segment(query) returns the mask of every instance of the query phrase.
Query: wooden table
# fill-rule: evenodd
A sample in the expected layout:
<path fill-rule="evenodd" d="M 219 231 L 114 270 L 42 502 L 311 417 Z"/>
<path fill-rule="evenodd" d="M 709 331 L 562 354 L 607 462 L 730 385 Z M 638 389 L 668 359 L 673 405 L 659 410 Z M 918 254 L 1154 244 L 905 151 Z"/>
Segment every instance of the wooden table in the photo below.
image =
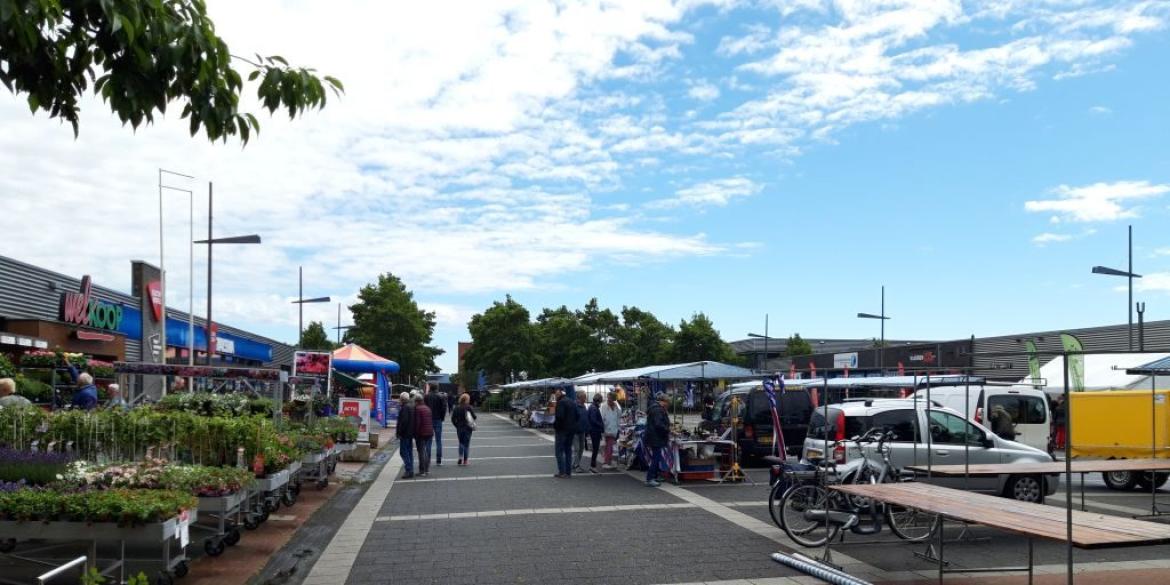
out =
<path fill-rule="evenodd" d="M 1037 474 L 1061 474 L 1066 472 L 1066 462 L 1062 461 L 1039 463 L 984 464 L 970 465 L 912 466 L 906 466 L 906 470 L 945 477 L 982 476 Z M 1104 473 L 1120 471 L 1137 472 L 1145 472 L 1170 471 L 1170 459 L 1143 458 L 1138 459 L 1088 460 L 1074 460 L 1069 463 L 1072 473 L 1078 473 L 1081 477 L 1081 511 L 1086 510 L 1084 478 L 1086 474 L 1100 472 Z M 1151 492 L 1151 516 L 1159 515 L 1156 499 L 1156 487 Z"/>
<path fill-rule="evenodd" d="M 830 489 L 939 515 L 936 540 L 940 584 L 945 573 L 965 573 L 1003 571 L 1027 571 L 1031 583 L 1034 569 L 1033 538 L 1070 542 L 1067 520 L 1070 510 L 915 482 L 888 484 L 833 485 Z M 986 526 L 1025 536 L 1028 540 L 1028 566 L 1021 568 L 1003 568 L 947 569 L 944 558 L 942 522 L 947 519 Z M 1153 545 L 1170 543 L 1170 525 L 1071 510 L 1072 520 L 1071 545 L 1085 549 L 1098 549 Z"/>

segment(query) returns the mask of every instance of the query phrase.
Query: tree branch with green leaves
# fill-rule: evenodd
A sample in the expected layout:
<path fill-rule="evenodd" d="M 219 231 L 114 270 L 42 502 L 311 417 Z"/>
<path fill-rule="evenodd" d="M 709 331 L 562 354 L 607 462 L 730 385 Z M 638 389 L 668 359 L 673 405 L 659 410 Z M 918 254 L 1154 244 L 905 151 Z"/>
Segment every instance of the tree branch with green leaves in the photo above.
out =
<path fill-rule="evenodd" d="M 262 107 L 273 113 L 285 109 L 292 120 L 307 110 L 324 108 L 330 94 L 341 95 L 345 90 L 338 78 L 319 76 L 313 69 L 293 67 L 281 56 L 257 57 L 253 60 L 234 56 L 215 30 L 203 0 L 0 0 L 0 82 L 14 94 L 25 95 L 31 112 L 42 111 L 71 125 L 76 138 L 80 131 L 80 98 L 89 91 L 101 97 L 122 122 L 136 128 L 165 114 L 171 102 L 183 103 L 181 118 L 187 119 L 192 137 L 202 131 L 212 142 L 238 136 L 244 145 L 261 127 L 255 115 L 238 109 L 245 81 L 232 64 L 234 60 L 250 66 L 249 81 L 260 80 L 256 93 Z"/>

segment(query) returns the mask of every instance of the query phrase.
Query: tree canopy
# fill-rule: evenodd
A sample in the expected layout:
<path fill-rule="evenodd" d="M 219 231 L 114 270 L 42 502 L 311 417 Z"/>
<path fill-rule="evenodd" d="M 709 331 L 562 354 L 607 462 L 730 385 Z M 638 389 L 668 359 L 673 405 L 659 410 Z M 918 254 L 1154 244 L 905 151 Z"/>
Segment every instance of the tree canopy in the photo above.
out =
<path fill-rule="evenodd" d="M 509 376 L 527 372 L 534 375 L 541 369 L 541 360 L 536 352 L 537 344 L 535 332 L 528 310 L 508 295 L 504 302 L 497 301 L 482 313 L 472 316 L 468 326 L 474 345 L 464 356 L 464 364 L 470 372 L 484 371 L 490 382 L 498 383 L 507 381 Z"/>
<path fill-rule="evenodd" d="M 799 333 L 795 333 L 787 339 L 785 354 L 790 357 L 795 356 L 811 355 L 813 351 L 811 344 L 802 338 Z"/>
<path fill-rule="evenodd" d="M 430 346 L 435 325 L 435 314 L 419 308 L 414 296 L 399 278 L 389 273 L 378 276 L 377 283 L 366 285 L 359 291 L 358 302 L 350 307 L 354 323 L 345 336 L 347 340 L 359 344 L 377 354 L 397 362 L 400 367 L 400 374 L 418 378 L 437 369 L 434 359 L 443 353 L 442 349 Z"/>
<path fill-rule="evenodd" d="M 300 346 L 304 349 L 309 350 L 331 350 L 335 348 L 335 344 L 330 340 L 323 323 L 318 321 L 311 321 L 302 333 Z"/>
<path fill-rule="evenodd" d="M 483 370 L 491 382 L 502 382 L 523 371 L 532 379 L 544 377 L 575 377 L 590 371 L 604 371 L 675 362 L 710 360 L 736 363 L 740 361 L 714 328 L 709 318 L 701 313 L 695 315 L 690 322 L 683 321 L 678 331 L 638 307 L 623 307 L 620 316 L 599 306 L 597 299 L 590 299 L 581 309 L 573 310 L 565 306 L 546 308 L 532 321 L 526 308 L 508 296 L 504 302 L 496 302 L 481 314 L 474 316 L 469 324 L 474 346 L 464 359 L 468 375 Z"/>
<path fill-rule="evenodd" d="M 728 363 L 738 363 L 739 359 L 729 345 L 723 340 L 710 318 L 701 312 L 693 314 L 691 321 L 682 320 L 675 336 L 672 354 L 675 362 L 690 362 L 706 360 L 718 361 Z"/>
<path fill-rule="evenodd" d="M 136 128 L 145 122 L 152 123 L 156 114 L 165 114 L 171 101 L 183 103 L 181 118 L 188 119 L 191 136 L 203 131 L 211 141 L 237 136 L 246 144 L 253 132 L 259 133 L 260 124 L 253 114 L 238 110 L 244 83 L 241 73 L 232 66 L 234 60 L 249 65 L 248 81 L 258 80 L 257 97 L 270 114 L 284 108 L 292 119 L 309 109 L 325 107 L 328 93 L 340 94 L 344 89 L 340 80 L 327 76 L 320 77 L 311 69 L 291 67 L 283 57 L 256 55 L 254 60 L 235 56 L 216 32 L 203 0 L 0 0 L 0 82 L 16 95 L 26 95 L 31 112 L 43 111 L 72 125 L 75 136 L 79 133 L 79 99 L 89 90 L 100 96 L 122 122 Z"/>

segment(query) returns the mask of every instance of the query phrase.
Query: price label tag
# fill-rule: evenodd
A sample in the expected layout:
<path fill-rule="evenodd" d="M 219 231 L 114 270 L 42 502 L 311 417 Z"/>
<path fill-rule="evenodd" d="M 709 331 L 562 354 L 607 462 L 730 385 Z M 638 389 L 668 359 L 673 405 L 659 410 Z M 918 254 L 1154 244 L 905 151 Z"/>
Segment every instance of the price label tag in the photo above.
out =
<path fill-rule="evenodd" d="M 190 515 L 184 510 L 179 517 L 177 535 L 180 542 L 180 547 L 184 548 L 189 545 L 190 531 Z"/>

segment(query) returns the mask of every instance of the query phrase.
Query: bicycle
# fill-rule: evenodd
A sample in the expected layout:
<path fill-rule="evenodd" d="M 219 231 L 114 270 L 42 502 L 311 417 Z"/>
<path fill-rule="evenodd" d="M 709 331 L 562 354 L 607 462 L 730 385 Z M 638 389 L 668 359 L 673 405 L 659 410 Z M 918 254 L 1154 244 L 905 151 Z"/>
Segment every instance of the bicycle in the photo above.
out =
<path fill-rule="evenodd" d="M 878 502 L 870 498 L 846 495 L 826 487 L 835 483 L 870 484 L 900 482 L 900 472 L 889 462 L 889 450 L 885 444 L 895 436 L 893 432 L 872 429 L 863 435 L 849 439 L 860 447 L 868 443 L 877 442 L 876 450 L 882 460 L 878 462 L 872 461 L 861 449 L 862 457 L 841 473 L 833 463 L 818 466 L 814 482 L 806 480 L 789 487 L 782 497 L 778 513 L 781 527 L 792 540 L 806 547 L 823 546 L 827 540 L 836 538 L 841 530 L 847 529 L 858 535 L 873 535 L 881 532 L 883 523 L 888 524 L 891 531 L 902 540 L 913 542 L 925 541 L 932 536 L 937 525 L 937 514 L 926 514 L 910 508 Z M 770 496 L 770 508 L 775 521 L 777 513 L 772 505 Z M 863 516 L 868 516 L 868 522 L 862 522 Z"/>

